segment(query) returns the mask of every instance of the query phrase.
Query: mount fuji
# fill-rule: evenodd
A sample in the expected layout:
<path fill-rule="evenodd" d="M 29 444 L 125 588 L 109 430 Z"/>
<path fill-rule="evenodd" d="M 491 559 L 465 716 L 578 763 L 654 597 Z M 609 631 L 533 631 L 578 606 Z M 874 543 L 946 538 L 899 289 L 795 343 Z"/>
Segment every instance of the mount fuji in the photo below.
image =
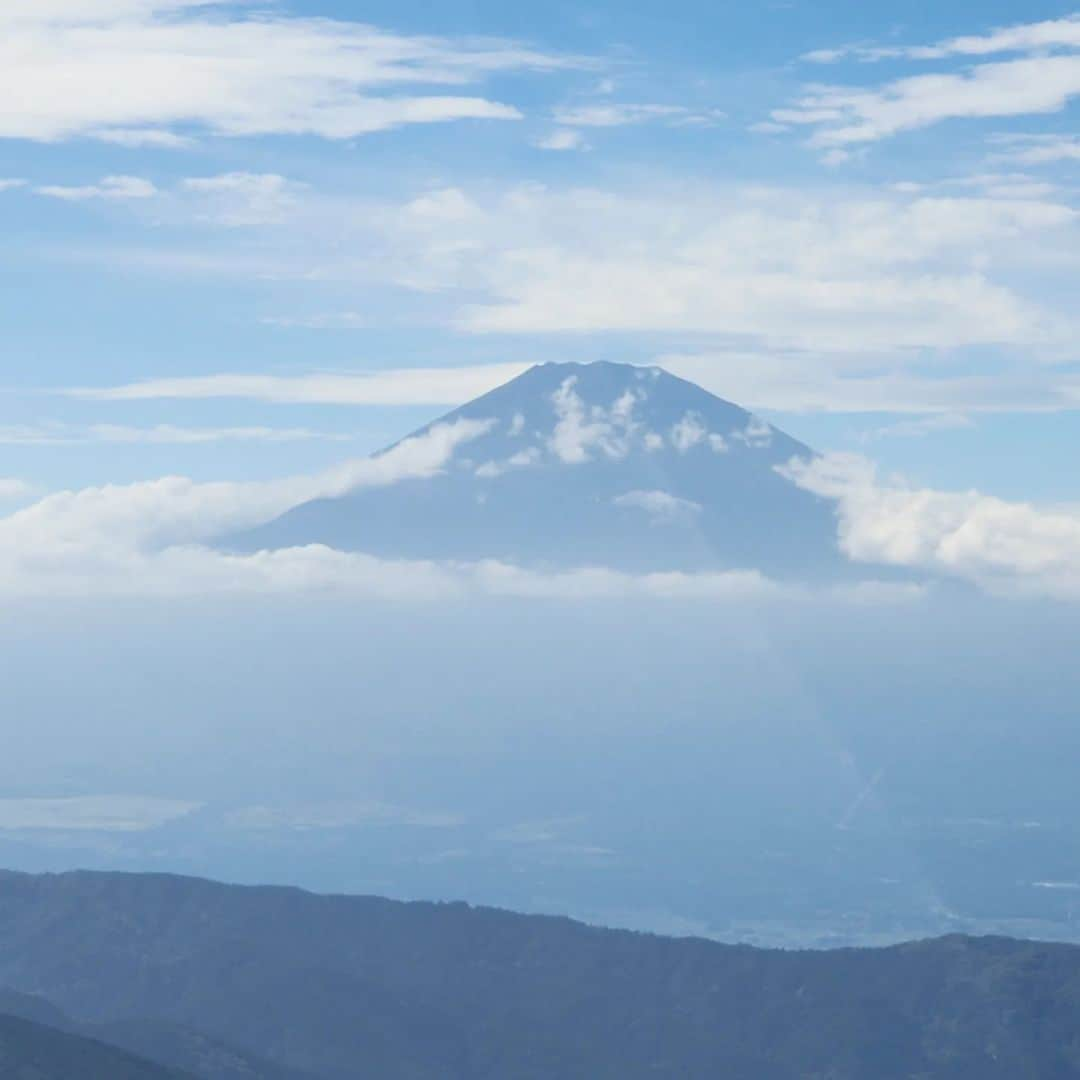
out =
<path fill-rule="evenodd" d="M 753 569 L 781 578 L 834 578 L 851 576 L 855 569 L 838 550 L 833 504 L 796 486 L 780 469 L 794 458 L 813 458 L 812 450 L 750 413 L 656 367 L 599 362 L 588 364 L 550 363 L 537 366 L 414 433 L 409 439 L 422 439 L 452 429 L 468 433 L 437 474 L 303 502 L 267 524 L 228 539 L 231 550 L 252 551 L 318 544 L 395 559 L 498 560 L 542 568 L 601 566 L 636 572 Z"/>

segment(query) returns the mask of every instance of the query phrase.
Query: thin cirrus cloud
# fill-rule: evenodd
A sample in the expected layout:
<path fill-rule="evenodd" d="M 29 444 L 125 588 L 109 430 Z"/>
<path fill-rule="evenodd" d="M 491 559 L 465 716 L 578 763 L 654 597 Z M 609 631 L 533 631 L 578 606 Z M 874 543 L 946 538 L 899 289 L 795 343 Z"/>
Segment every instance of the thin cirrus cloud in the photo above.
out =
<path fill-rule="evenodd" d="M 144 427 L 110 424 L 97 424 L 81 427 L 62 424 L 42 424 L 33 426 L 0 426 L 0 445 L 19 446 L 82 446 L 96 444 L 197 445 L 233 442 L 246 443 L 256 442 L 283 443 L 316 440 L 345 441 L 353 437 L 347 434 L 316 431 L 306 428 L 279 428 L 262 426 L 206 427 L 187 427 L 165 424 Z M 4 492 L 3 481 L 0 481 L 0 497 Z"/>
<path fill-rule="evenodd" d="M 793 413 L 882 413 L 949 416 L 963 414 L 1070 412 L 1080 407 L 1080 382 L 1075 374 L 1021 363 L 999 371 L 937 374 L 910 371 L 887 355 L 857 357 L 855 361 L 814 352 L 750 352 L 735 350 L 727 352 L 664 354 L 655 361 L 667 370 L 752 409 L 768 409 Z"/>
<path fill-rule="evenodd" d="M 573 128 L 580 127 L 601 128 L 626 126 L 652 122 L 663 122 L 679 125 L 692 125 L 713 122 L 722 118 L 724 114 L 718 111 L 696 111 L 683 106 L 661 104 L 606 103 L 556 109 L 553 119 L 561 127 Z"/>
<path fill-rule="evenodd" d="M 38 186 L 34 190 L 36 194 L 65 201 L 76 202 L 91 200 L 124 200 L 153 198 L 158 192 L 154 184 L 144 178 L 122 175 L 104 177 L 98 184 L 79 186 L 51 185 Z"/>
<path fill-rule="evenodd" d="M 281 223 L 296 204 L 307 186 L 277 174 L 264 174 L 235 171 L 229 173 L 211 176 L 186 178 L 179 183 L 181 191 L 202 200 L 198 214 L 200 219 L 231 227 L 257 226 Z"/>
<path fill-rule="evenodd" d="M 850 56 L 866 61 L 901 58 L 920 60 L 942 59 L 952 56 L 982 56 L 1002 52 L 1044 50 L 1059 48 L 1080 49 L 1080 14 L 1064 18 L 995 29 L 986 34 L 957 36 L 929 46 L 852 46 L 835 49 L 823 49 L 804 54 L 803 60 L 821 63 L 832 63 Z"/>
<path fill-rule="evenodd" d="M 345 139 L 406 125 L 470 119 L 518 119 L 516 106 L 459 90 L 502 72 L 545 72 L 590 65 L 579 58 L 549 55 L 512 42 L 463 40 L 392 33 L 358 22 L 250 12 L 242 5 L 161 0 L 14 0 L 0 8 L 0 136 L 46 141 L 88 137 L 129 146 L 180 147 L 200 132 L 221 136 L 308 134 L 331 139 Z"/>
<path fill-rule="evenodd" d="M 701 126 L 715 123 L 726 115 L 720 110 L 694 110 L 684 106 L 649 103 L 602 103 L 577 106 L 567 106 L 555 110 L 552 119 L 557 126 L 553 131 L 535 140 L 534 145 L 541 149 L 552 151 L 586 150 L 590 147 L 581 129 L 597 129 L 627 127 L 650 123 L 661 123 L 670 126 Z"/>
<path fill-rule="evenodd" d="M 866 144 L 947 120 L 1022 116 L 1060 112 L 1080 91 L 1080 18 L 1071 18 L 1021 25 L 925 46 L 824 49 L 808 54 L 805 59 L 827 64 L 851 56 L 866 61 L 890 58 L 917 61 L 981 58 L 1016 52 L 1018 56 L 974 64 L 965 70 L 914 74 L 868 88 L 839 85 L 810 85 L 791 106 L 772 111 L 773 122 L 811 128 L 811 144 L 823 148 L 842 148 Z"/>
<path fill-rule="evenodd" d="M 528 368 L 528 364 L 507 363 L 453 368 L 410 368 L 360 374 L 314 374 L 290 376 L 255 374 L 229 374 L 151 379 L 111 387 L 75 388 L 64 391 L 67 396 L 99 401 L 142 401 L 160 399 L 201 399 L 232 398 L 284 404 L 323 404 L 397 406 L 422 405 L 457 405 L 489 391 L 519 375 Z"/>
<path fill-rule="evenodd" d="M 33 831 L 46 830 L 132 833 L 150 830 L 193 813 L 204 805 L 197 802 L 135 796 L 96 795 L 59 798 L 0 798 L 0 831 Z"/>
<path fill-rule="evenodd" d="M 1045 134 L 999 134 L 991 138 L 990 142 L 996 149 L 994 155 L 996 159 L 1028 166 L 1046 165 L 1062 162 L 1080 162 L 1080 137 L 1071 135 Z"/>

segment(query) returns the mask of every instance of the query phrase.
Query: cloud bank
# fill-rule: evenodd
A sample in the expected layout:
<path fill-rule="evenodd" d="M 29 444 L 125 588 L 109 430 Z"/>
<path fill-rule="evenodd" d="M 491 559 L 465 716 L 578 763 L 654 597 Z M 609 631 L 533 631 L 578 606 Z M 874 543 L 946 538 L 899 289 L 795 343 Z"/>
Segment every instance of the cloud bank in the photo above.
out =
<path fill-rule="evenodd" d="M 1080 600 L 1080 507 L 1042 508 L 973 492 L 943 492 L 912 487 L 899 480 L 881 481 L 872 462 L 854 455 L 829 455 L 807 462 L 793 461 L 784 471 L 802 488 L 837 501 L 840 545 L 847 555 L 860 562 L 904 566 L 970 580 L 990 592 L 1015 592 Z"/>

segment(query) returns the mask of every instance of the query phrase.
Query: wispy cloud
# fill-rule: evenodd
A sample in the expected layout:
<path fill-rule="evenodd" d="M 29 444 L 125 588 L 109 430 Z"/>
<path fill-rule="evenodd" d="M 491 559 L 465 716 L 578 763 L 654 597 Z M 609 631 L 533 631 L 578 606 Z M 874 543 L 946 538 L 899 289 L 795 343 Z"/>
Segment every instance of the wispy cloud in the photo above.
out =
<path fill-rule="evenodd" d="M 540 149 L 552 151 L 569 151 L 587 149 L 588 145 L 584 135 L 578 130 L 562 128 L 554 131 L 537 139 L 534 144 Z"/>
<path fill-rule="evenodd" d="M 226 827 L 247 830 L 286 829 L 308 830 L 403 825 L 418 828 L 453 828 L 465 824 L 465 819 L 457 814 L 421 810 L 379 802 L 340 801 L 295 805 L 253 805 L 229 812 L 225 817 Z"/>
<path fill-rule="evenodd" d="M 80 186 L 46 185 L 37 187 L 33 190 L 39 195 L 67 201 L 148 199 L 158 194 L 155 184 L 141 177 L 117 175 L 104 177 L 98 184 Z"/>
<path fill-rule="evenodd" d="M 77 446 L 97 443 L 193 445 L 226 442 L 292 442 L 314 440 L 345 441 L 352 437 L 345 434 L 317 431 L 306 428 L 281 428 L 260 426 L 242 427 L 187 427 L 165 424 L 144 427 L 110 424 L 96 424 L 83 427 L 57 423 L 19 426 L 0 426 L 0 445 L 35 446 Z M 0 480 L 0 496 L 5 490 Z"/>
<path fill-rule="evenodd" d="M 991 144 L 998 148 L 995 154 L 997 159 L 1028 166 L 1046 165 L 1061 162 L 1080 162 L 1080 136 L 1052 134 L 1000 134 L 990 138 Z"/>
<path fill-rule="evenodd" d="M 258 174 L 246 172 L 233 172 L 216 176 L 187 178 L 181 183 L 182 190 L 202 197 L 198 212 L 200 218 L 235 227 L 275 224 L 284 220 L 306 186 L 277 174 Z"/>
<path fill-rule="evenodd" d="M 718 109 L 695 110 L 685 106 L 667 104 L 603 102 L 561 107 L 554 110 L 552 120 L 556 126 L 551 132 L 536 139 L 533 144 L 541 149 L 552 151 L 588 150 L 590 146 L 582 129 L 608 129 L 654 123 L 669 126 L 703 126 L 716 123 L 727 115 Z"/>
<path fill-rule="evenodd" d="M 721 396 L 731 398 L 748 407 L 799 413 L 902 413 L 917 417 L 1008 412 L 1060 412 L 1080 408 L 1080 379 L 1075 373 L 1019 364 L 999 371 L 940 374 L 911 371 L 889 354 L 850 359 L 811 351 L 786 353 L 778 351 L 749 352 L 736 350 L 728 351 L 660 355 L 656 362 L 671 372 L 695 382 Z"/>
<path fill-rule="evenodd" d="M 804 58 L 826 64 L 851 56 L 861 60 L 900 59 L 911 61 L 944 61 L 955 58 L 980 58 L 1015 52 L 1017 57 L 977 63 L 965 70 L 915 74 L 868 88 L 831 85 L 810 85 L 792 106 L 773 111 L 773 122 L 811 127 L 813 146 L 839 148 L 868 143 L 951 119 L 1007 117 L 1058 112 L 1080 93 L 1080 17 L 1013 26 L 981 35 L 959 37 L 927 46 L 867 46 L 818 50 Z"/>
<path fill-rule="evenodd" d="M 147 831 L 188 815 L 201 807 L 201 803 L 196 802 L 137 796 L 100 795 L 59 798 L 16 798 L 0 799 L 0 831 L 46 830 L 65 831 L 90 831 L 127 833 Z"/>
<path fill-rule="evenodd" d="M 371 321 L 361 313 L 349 311 L 340 311 L 303 315 L 277 315 L 264 317 L 259 321 L 264 325 L 288 329 L 341 330 L 367 328 Z"/>
<path fill-rule="evenodd" d="M 102 401 L 140 401 L 158 399 L 197 399 L 236 398 L 286 404 L 295 403 L 353 405 L 458 405 L 497 387 L 525 371 L 529 364 L 496 364 L 470 367 L 393 369 L 363 374 L 314 374 L 293 376 L 230 374 L 153 379 L 111 387 L 71 389 L 63 392 L 69 396 Z"/>
<path fill-rule="evenodd" d="M 615 497 L 612 501 L 615 506 L 642 511 L 656 524 L 692 524 L 703 509 L 702 505 L 691 500 L 675 496 L 662 490 L 633 490 Z"/>
<path fill-rule="evenodd" d="M 620 127 L 653 122 L 660 122 L 677 125 L 695 125 L 715 122 L 726 115 L 718 110 L 700 111 L 683 106 L 649 103 L 604 103 L 560 108 L 555 111 L 553 119 L 560 127 L 575 128 L 581 127 L 596 128 Z"/>
<path fill-rule="evenodd" d="M 966 414 L 944 412 L 900 421 L 873 429 L 864 435 L 864 441 L 886 438 L 923 438 L 941 432 L 972 429 L 975 425 L 974 421 Z"/>
<path fill-rule="evenodd" d="M 476 94 L 448 93 L 502 72 L 555 70 L 587 64 L 579 59 L 548 54 L 513 42 L 398 34 L 361 23 L 327 18 L 303 18 L 272 11 L 248 12 L 242 7 L 168 0 L 87 0 L 81 3 L 37 0 L 32 4 L 5 4 L 0 11 L 0 136 L 51 141 L 81 136 L 122 144 L 176 148 L 201 132 L 224 136 L 284 134 L 344 139 L 400 126 L 468 119 L 518 119 L 517 107 Z"/>
<path fill-rule="evenodd" d="M 998 28 L 985 34 L 956 36 L 931 45 L 905 45 L 893 46 L 859 45 L 817 50 L 804 55 L 803 59 L 819 63 L 831 63 L 849 57 L 869 62 L 887 59 L 935 60 L 955 56 L 982 56 L 1005 52 L 1024 52 L 1055 49 L 1080 49 L 1080 14 L 1064 18 Z"/>

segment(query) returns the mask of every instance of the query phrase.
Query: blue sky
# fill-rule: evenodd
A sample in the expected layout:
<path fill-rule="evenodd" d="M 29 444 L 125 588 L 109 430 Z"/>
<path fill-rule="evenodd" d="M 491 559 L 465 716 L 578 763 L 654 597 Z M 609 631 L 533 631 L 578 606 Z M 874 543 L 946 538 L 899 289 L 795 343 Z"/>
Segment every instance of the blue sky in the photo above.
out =
<path fill-rule="evenodd" d="M 247 481 L 318 469 L 393 441 L 485 384 L 475 367 L 590 358 L 662 364 L 768 416 L 816 448 L 861 452 L 925 485 L 1039 501 L 1076 501 L 1077 328 L 1080 23 L 1069 4 L 906 5 L 901 12 L 857 3 L 539 5 L 339 3 L 219 4 L 174 0 L 25 1 L 1 15 L 0 200 L 4 358 L 0 395 L 0 471 L 11 501 L 62 488 L 146 480 L 166 474 Z M 416 378 L 391 406 L 362 377 L 406 368 L 467 370 L 437 386 Z M 219 393 L 183 380 L 226 374 L 281 379 L 270 402 L 264 388 Z M 352 388 L 318 397 L 304 381 L 325 372 L 355 378 Z"/>

